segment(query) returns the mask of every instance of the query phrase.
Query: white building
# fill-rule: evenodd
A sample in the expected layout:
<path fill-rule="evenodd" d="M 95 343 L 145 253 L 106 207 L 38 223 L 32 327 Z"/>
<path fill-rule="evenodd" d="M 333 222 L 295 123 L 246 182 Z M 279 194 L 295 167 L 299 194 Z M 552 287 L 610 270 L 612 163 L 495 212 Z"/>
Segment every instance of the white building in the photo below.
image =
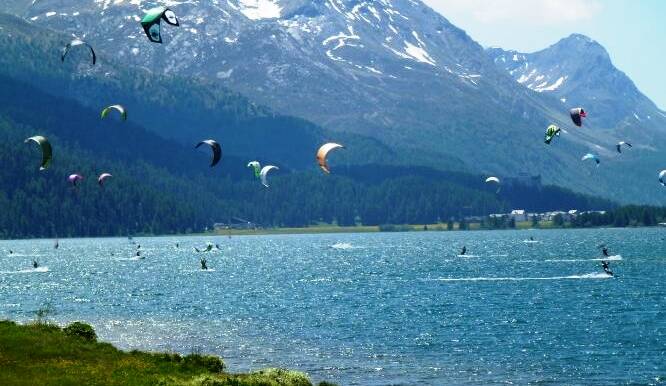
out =
<path fill-rule="evenodd" d="M 525 210 L 512 210 L 510 214 L 510 217 L 516 222 L 523 222 L 528 220 L 528 218 L 527 214 Z"/>

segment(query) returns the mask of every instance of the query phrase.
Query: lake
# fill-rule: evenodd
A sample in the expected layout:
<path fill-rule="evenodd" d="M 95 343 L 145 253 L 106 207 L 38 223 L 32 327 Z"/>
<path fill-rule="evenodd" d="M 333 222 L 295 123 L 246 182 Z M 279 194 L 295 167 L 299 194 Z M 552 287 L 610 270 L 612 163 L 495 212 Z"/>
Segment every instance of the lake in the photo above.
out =
<path fill-rule="evenodd" d="M 48 303 L 54 311 L 50 319 L 61 324 L 81 319 L 94 325 L 100 338 L 124 349 L 210 353 L 222 356 L 231 372 L 279 366 L 306 372 L 316 381 L 329 380 L 344 385 L 446 385 L 539 384 L 595 385 L 624 384 L 647 385 L 664 383 L 666 373 L 666 229 L 642 229 L 544 230 L 256 236 L 135 238 L 144 259 L 133 259 L 137 246 L 124 239 L 64 239 L 55 251 L 52 240 L 0 241 L 0 318 L 21 321 L 35 320 L 35 311 Z M 602 273 L 598 246 L 605 242 L 611 249 L 614 278 Z M 209 242 L 220 244 L 220 250 L 195 254 Z M 206 256 L 210 270 L 201 271 L 199 257 Z M 469 257 L 456 256 L 465 244 Z M 42 266 L 32 270 L 33 258 Z"/>

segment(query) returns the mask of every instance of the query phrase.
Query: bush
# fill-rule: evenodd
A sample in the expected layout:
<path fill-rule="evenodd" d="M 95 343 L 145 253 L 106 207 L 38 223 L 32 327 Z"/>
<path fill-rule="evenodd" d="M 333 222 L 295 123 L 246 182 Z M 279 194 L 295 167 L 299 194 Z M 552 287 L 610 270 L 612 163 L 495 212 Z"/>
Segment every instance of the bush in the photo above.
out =
<path fill-rule="evenodd" d="M 54 324 L 43 322 L 41 323 L 35 322 L 31 324 L 28 325 L 36 332 L 43 333 L 54 332 L 58 332 L 62 331 L 61 327 L 55 324 Z"/>
<path fill-rule="evenodd" d="M 194 368 L 202 368 L 209 372 L 214 373 L 221 373 L 224 369 L 224 363 L 219 357 L 206 355 L 195 354 L 191 354 L 183 357 L 183 366 Z"/>
<path fill-rule="evenodd" d="M 308 376 L 301 372 L 274 368 L 268 368 L 251 373 L 256 376 L 260 376 L 260 379 L 267 381 L 271 381 L 278 385 L 301 386 L 311 386 L 312 384 L 309 379 Z"/>
<path fill-rule="evenodd" d="M 176 353 L 157 353 L 159 354 L 154 354 L 156 357 L 165 362 L 176 363 L 180 363 L 182 362 L 182 358 L 180 354 Z"/>
<path fill-rule="evenodd" d="M 87 341 L 95 342 L 97 339 L 97 337 L 93 327 L 88 324 L 80 322 L 74 322 L 68 326 L 63 330 L 67 335 L 81 338 Z"/>
<path fill-rule="evenodd" d="M 14 322 L 9 320 L 1 320 L 0 323 L 0 327 L 8 328 L 12 327 L 16 327 L 18 325 Z"/>

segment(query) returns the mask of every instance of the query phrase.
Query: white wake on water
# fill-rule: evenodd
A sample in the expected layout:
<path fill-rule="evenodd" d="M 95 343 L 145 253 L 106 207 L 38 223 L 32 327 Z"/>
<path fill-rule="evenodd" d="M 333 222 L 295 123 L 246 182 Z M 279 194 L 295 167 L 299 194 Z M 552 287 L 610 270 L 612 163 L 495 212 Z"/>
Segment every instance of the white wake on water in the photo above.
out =
<path fill-rule="evenodd" d="M 330 248 L 334 249 L 343 250 L 353 249 L 355 248 L 352 244 L 348 243 L 343 243 L 339 242 L 330 246 Z"/>
<path fill-rule="evenodd" d="M 49 268 L 45 266 L 43 267 L 33 268 L 15 271 L 1 271 L 0 274 L 21 274 L 38 273 L 42 273 L 49 272 Z"/>
<path fill-rule="evenodd" d="M 613 277 L 605 273 L 598 273 L 593 273 L 578 275 L 548 277 L 484 277 L 462 278 L 438 278 L 433 280 L 449 282 L 459 282 L 468 281 L 472 282 L 483 281 L 527 281 L 550 280 L 563 280 L 586 279 L 608 279 Z"/>
<path fill-rule="evenodd" d="M 533 263 L 552 262 L 556 263 L 567 262 L 578 262 L 601 261 L 622 261 L 623 259 L 621 255 L 615 255 L 607 257 L 601 258 L 579 259 L 555 259 L 533 260 L 516 260 L 515 263 Z"/>
<path fill-rule="evenodd" d="M 145 257 L 143 256 L 133 256 L 135 257 L 131 257 L 127 258 L 123 257 L 116 258 L 116 260 L 121 261 L 136 261 L 145 260 Z"/>
<path fill-rule="evenodd" d="M 620 255 L 612 255 L 612 256 L 600 258 L 584 259 L 551 259 L 543 260 L 546 262 L 572 262 L 593 261 L 619 261 L 623 260 L 622 256 Z"/>

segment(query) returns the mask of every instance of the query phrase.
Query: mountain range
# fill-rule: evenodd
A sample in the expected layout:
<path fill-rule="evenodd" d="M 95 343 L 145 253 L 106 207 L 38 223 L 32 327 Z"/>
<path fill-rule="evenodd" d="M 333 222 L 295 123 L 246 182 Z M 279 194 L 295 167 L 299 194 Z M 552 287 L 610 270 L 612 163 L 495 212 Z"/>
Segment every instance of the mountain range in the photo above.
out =
<path fill-rule="evenodd" d="M 597 42 L 583 35 L 574 34 L 545 49 L 534 53 L 522 53 L 515 51 L 507 51 L 500 48 L 488 48 L 486 51 L 497 65 L 506 71 L 519 83 L 539 93 L 557 98 L 564 106 L 585 106 L 588 111 L 595 112 L 585 122 L 596 129 L 608 131 L 610 135 L 616 135 L 636 138 L 641 142 L 648 144 L 654 141 L 666 131 L 664 124 L 665 113 L 640 92 L 628 76 L 614 67 L 606 50 Z"/>
<path fill-rule="evenodd" d="M 483 47 L 441 15 L 417 0 L 354 1 L 350 0 L 286 0 L 172 1 L 42 0 L 34 4 L 29 0 L 9 0 L 0 10 L 12 12 L 35 25 L 86 39 L 101 55 L 99 68 L 68 68 L 74 75 L 67 85 L 67 96 L 90 106 L 89 77 L 106 82 L 108 95 L 120 95 L 125 86 L 117 81 L 127 75 L 139 86 L 138 74 L 148 73 L 163 77 L 159 84 L 144 88 L 138 99 L 151 102 L 138 108 L 137 120 L 151 131 L 161 119 L 158 134 L 184 142 L 211 128 L 230 125 L 239 130 L 238 144 L 253 130 L 240 130 L 249 120 L 228 122 L 215 112 L 236 92 L 252 107 L 249 117 L 284 114 L 283 132 L 297 131 L 300 124 L 320 133 L 313 138 L 344 141 L 354 162 L 426 166 L 442 170 L 453 170 L 510 177 L 522 173 L 541 175 L 546 182 L 624 202 L 660 202 L 656 173 L 662 167 L 659 155 L 666 125 L 666 114 L 639 92 L 628 77 L 614 67 L 607 52 L 596 41 L 575 34 L 540 52 L 528 54 Z M 185 108 L 199 103 L 176 98 L 186 105 L 177 114 L 193 116 L 188 129 L 169 126 L 170 116 L 154 112 L 178 93 L 173 76 L 206 84 L 207 94 L 201 100 L 210 109 L 193 113 Z M 163 26 L 164 45 L 150 43 L 138 23 L 145 10 L 156 5 L 169 5 L 180 18 L 181 27 Z M 568 117 L 569 107 L 584 106 L 590 115 L 583 128 L 574 128 Z M 550 146 L 543 145 L 544 128 L 552 122 L 565 128 L 565 133 Z M 579 161 L 586 152 L 598 153 L 603 161 L 599 169 Z M 634 143 L 633 149 L 620 157 L 613 148 L 620 139 Z M 289 149 L 293 136 L 276 135 L 266 142 L 289 140 L 282 146 Z M 246 152 L 256 142 L 248 141 L 240 153 Z M 304 157 L 292 167 L 302 167 L 309 158 Z M 61 35 L 59 44 L 64 45 L 68 39 Z M 23 78 L 32 83 L 32 74 Z M 224 135 L 235 130 L 220 130 Z"/>
<path fill-rule="evenodd" d="M 494 186 L 485 185 L 483 175 L 439 170 L 435 168 L 395 164 L 404 153 L 393 150 L 377 140 L 352 133 L 333 132 L 303 119 L 277 114 L 220 85 L 193 78 L 161 75 L 120 64 L 99 53 L 100 66 L 92 66 L 88 49 L 72 51 L 63 62 L 58 54 L 67 35 L 0 13 L 0 115 L 0 158 L 5 166 L 0 172 L 0 237 L 51 237 L 200 232 L 218 222 L 243 219 L 265 226 L 306 226 L 321 222 L 342 224 L 431 223 L 465 216 L 503 212 L 518 205 L 534 212 L 567 208 L 612 209 L 613 202 L 578 194 L 556 187 L 517 183 L 507 184 L 498 195 Z M 314 149 L 331 137 L 355 145 L 330 157 L 333 175 L 324 175 L 314 163 Z M 54 159 L 47 171 L 38 171 L 39 149 L 23 143 L 25 138 L 37 134 L 48 137 L 54 149 Z M 281 168 L 272 172 L 266 189 L 245 165 L 254 158 Z M 195 144 L 209 137 L 220 141 L 224 154 L 218 167 L 210 168 L 210 150 L 193 148 Z M 128 110 L 127 122 L 113 114 L 101 120 L 100 109 L 121 100 Z M 104 171 L 114 175 L 102 188 L 95 179 Z M 77 186 L 67 183 L 67 177 L 74 172 L 85 176 Z"/>

